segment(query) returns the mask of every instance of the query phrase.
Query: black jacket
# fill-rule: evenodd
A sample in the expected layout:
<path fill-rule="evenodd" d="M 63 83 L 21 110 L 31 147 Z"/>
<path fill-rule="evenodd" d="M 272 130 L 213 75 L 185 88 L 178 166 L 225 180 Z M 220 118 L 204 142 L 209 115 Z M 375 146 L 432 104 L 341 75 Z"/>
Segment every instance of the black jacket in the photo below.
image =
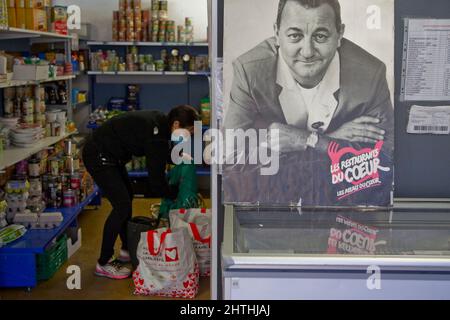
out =
<path fill-rule="evenodd" d="M 166 196 L 169 192 L 168 185 L 165 174 L 165 170 L 170 149 L 170 133 L 167 115 L 157 111 L 134 111 L 113 118 L 107 121 L 93 133 L 92 138 L 100 152 L 115 161 L 123 165 L 131 161 L 132 156 L 139 157 L 145 156 L 149 180 L 149 192 L 154 196 Z"/>

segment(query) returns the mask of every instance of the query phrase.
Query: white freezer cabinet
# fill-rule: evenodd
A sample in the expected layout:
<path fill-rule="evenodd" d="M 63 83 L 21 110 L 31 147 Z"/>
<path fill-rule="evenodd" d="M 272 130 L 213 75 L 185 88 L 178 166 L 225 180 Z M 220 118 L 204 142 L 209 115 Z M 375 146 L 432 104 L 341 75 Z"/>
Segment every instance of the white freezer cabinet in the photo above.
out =
<path fill-rule="evenodd" d="M 450 212 L 422 209 L 418 210 L 366 211 L 351 211 L 323 210 L 305 211 L 295 208 L 266 208 L 226 206 L 225 213 L 224 241 L 222 245 L 222 267 L 223 295 L 225 299 L 235 300 L 242 299 L 352 299 L 450 299 Z"/>

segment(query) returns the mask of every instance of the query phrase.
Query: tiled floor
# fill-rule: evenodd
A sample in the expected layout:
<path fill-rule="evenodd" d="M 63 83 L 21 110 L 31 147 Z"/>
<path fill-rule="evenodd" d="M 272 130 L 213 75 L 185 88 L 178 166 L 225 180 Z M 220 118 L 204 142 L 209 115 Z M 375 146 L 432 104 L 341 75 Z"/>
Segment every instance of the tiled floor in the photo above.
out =
<path fill-rule="evenodd" d="M 133 285 L 131 279 L 116 281 L 97 277 L 93 274 L 100 249 L 103 226 L 105 220 L 111 209 L 110 205 L 105 199 L 102 206 L 97 210 L 86 210 L 79 217 L 79 224 L 82 229 L 82 246 L 57 273 L 51 280 L 39 283 L 30 293 L 23 289 L 0 289 L 0 299 L 61 299 L 65 300 L 78 299 L 96 300 L 157 299 L 161 298 L 149 297 L 141 297 L 133 295 Z M 81 290 L 68 290 L 66 281 L 70 275 L 66 273 L 67 269 L 71 265 L 75 265 L 80 267 L 81 271 Z M 133 205 L 133 211 L 135 216 L 143 216 L 147 215 L 151 204 L 156 202 L 156 200 L 135 199 Z M 209 278 L 204 278 L 200 280 L 200 289 L 197 299 L 202 300 L 206 300 L 210 299 L 210 283 Z"/>

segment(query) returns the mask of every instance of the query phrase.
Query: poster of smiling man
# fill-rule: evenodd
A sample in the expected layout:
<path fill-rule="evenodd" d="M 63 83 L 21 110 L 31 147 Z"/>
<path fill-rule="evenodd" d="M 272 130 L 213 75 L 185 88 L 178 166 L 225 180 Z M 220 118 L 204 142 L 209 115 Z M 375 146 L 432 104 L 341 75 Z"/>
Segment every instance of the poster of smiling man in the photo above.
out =
<path fill-rule="evenodd" d="M 258 203 L 262 205 L 297 205 L 305 207 L 327 206 L 376 206 L 387 207 L 391 205 L 393 178 L 394 117 L 393 102 L 394 78 L 394 3 L 387 0 L 226 0 L 224 30 L 224 117 L 222 126 L 226 153 L 223 169 L 223 194 L 225 203 Z"/>

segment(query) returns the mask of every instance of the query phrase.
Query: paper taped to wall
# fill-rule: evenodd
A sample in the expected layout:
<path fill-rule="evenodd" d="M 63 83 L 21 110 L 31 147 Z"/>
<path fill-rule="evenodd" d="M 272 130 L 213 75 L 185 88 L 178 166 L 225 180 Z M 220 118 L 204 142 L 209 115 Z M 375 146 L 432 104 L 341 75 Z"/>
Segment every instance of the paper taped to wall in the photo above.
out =
<path fill-rule="evenodd" d="M 430 107 L 413 105 L 410 111 L 408 124 L 407 129 L 407 133 L 416 134 L 428 134 L 445 135 L 450 134 L 450 106 L 444 106 Z"/>

